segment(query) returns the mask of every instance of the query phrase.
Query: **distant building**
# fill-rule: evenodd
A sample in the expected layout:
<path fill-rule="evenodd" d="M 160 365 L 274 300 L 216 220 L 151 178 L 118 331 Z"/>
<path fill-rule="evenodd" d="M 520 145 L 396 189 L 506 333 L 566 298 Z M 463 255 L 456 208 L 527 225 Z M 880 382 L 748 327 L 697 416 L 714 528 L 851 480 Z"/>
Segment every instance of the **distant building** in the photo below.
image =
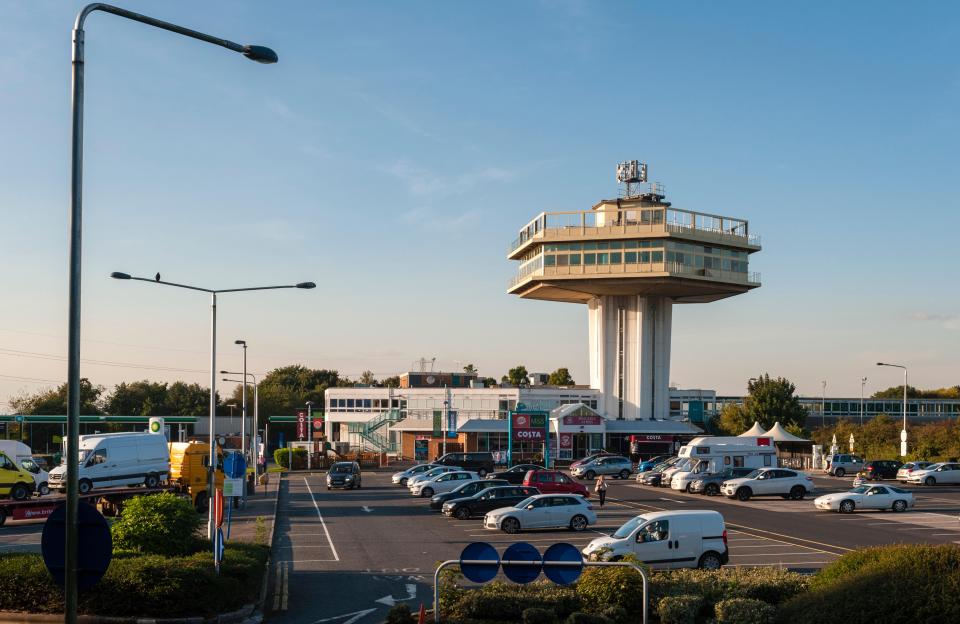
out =
<path fill-rule="evenodd" d="M 445 387 L 456 388 L 466 388 L 471 387 L 471 382 L 478 382 L 478 374 L 475 372 L 450 373 L 438 372 L 407 372 L 400 375 L 400 388 L 441 388 Z"/>

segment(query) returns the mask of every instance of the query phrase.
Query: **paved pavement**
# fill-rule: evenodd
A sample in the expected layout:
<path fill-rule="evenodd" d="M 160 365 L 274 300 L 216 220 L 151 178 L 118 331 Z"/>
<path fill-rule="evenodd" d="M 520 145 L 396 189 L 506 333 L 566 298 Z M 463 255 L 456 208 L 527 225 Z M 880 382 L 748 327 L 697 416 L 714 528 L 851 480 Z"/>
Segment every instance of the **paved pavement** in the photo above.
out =
<path fill-rule="evenodd" d="M 415 611 L 421 603 L 429 608 L 432 601 L 432 575 L 438 561 L 457 558 L 464 545 L 474 541 L 488 541 L 501 550 L 514 542 L 527 541 L 542 549 L 561 540 L 581 547 L 599 534 L 608 534 L 628 519 L 645 511 L 669 509 L 718 509 L 726 518 L 731 554 L 730 566 L 777 566 L 795 569 L 819 568 L 845 553 L 865 546 L 905 542 L 960 543 L 960 487 L 914 488 L 918 508 L 905 513 L 867 512 L 845 515 L 814 510 L 811 497 L 799 502 L 766 497 L 743 502 L 640 486 L 633 481 L 611 480 L 606 506 L 598 511 L 598 524 L 583 533 L 561 530 L 530 531 L 515 536 L 483 529 L 479 519 L 460 521 L 430 511 L 426 500 L 411 497 L 406 489 L 389 483 L 389 473 L 366 471 L 362 490 L 326 491 L 323 473 L 289 475 L 285 477 L 280 503 L 274 555 L 275 565 L 268 606 L 273 608 L 269 621 L 293 624 L 320 624 L 324 622 L 355 624 L 380 623 L 393 602 L 407 601 Z M 816 477 L 817 494 L 849 489 L 851 478 Z"/>

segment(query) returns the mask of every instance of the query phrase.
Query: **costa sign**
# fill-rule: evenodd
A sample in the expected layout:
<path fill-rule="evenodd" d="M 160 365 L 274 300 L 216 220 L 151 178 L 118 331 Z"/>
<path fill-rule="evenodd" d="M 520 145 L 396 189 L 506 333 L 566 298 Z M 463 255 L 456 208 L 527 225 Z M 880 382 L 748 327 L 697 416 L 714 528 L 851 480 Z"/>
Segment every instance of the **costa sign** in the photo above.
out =
<path fill-rule="evenodd" d="M 545 438 L 544 431 L 541 429 L 514 429 L 514 439 L 518 441 L 527 441 L 542 442 Z"/>
<path fill-rule="evenodd" d="M 547 415 L 544 413 L 511 413 L 511 429 L 513 441 L 542 442 L 546 440 Z"/>

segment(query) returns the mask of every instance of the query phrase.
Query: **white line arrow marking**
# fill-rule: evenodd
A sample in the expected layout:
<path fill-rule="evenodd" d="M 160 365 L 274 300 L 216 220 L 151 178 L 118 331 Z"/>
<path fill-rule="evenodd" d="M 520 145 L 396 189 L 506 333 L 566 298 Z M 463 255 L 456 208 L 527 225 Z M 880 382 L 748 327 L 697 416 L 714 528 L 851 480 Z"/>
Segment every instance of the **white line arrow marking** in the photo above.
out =
<path fill-rule="evenodd" d="M 340 615 L 315 621 L 313 624 L 319 624 L 323 622 L 330 622 L 335 620 L 339 620 L 343 618 L 350 618 L 342 621 L 342 624 L 353 624 L 365 616 L 377 610 L 375 608 L 371 608 Z"/>
<path fill-rule="evenodd" d="M 376 600 L 375 602 L 381 603 L 386 605 L 392 607 L 398 602 L 414 599 L 416 596 L 416 592 L 417 588 L 416 584 L 405 584 L 408 595 L 404 598 L 397 599 L 392 596 L 392 594 Z"/>
<path fill-rule="evenodd" d="M 364 512 L 369 513 L 373 511 L 373 509 L 367 506 L 363 506 L 362 509 Z"/>

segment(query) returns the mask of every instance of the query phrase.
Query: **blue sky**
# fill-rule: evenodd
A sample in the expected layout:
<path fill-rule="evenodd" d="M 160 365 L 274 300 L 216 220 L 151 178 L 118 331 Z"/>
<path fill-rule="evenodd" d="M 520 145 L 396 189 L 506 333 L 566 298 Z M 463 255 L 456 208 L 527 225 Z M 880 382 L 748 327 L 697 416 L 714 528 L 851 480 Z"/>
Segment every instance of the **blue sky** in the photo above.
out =
<path fill-rule="evenodd" d="M 281 63 L 262 67 L 222 50 L 101 13 L 87 22 L 87 67 L 83 339 L 84 375 L 103 385 L 143 378 L 208 382 L 208 302 L 202 294 L 107 279 L 114 270 L 219 288 L 315 280 L 318 290 L 226 295 L 221 301 L 219 355 L 224 368 L 240 364 L 234 338 L 248 340 L 251 371 L 297 362 L 357 375 L 364 369 L 395 375 L 421 356 L 436 357 L 438 369 L 473 361 L 483 374 L 499 377 L 516 362 L 542 372 L 567 365 L 577 381 L 587 382 L 586 311 L 583 306 L 519 300 L 504 292 L 515 267 L 504 255 L 517 230 L 540 210 L 580 210 L 616 193 L 614 166 L 621 160 L 644 159 L 677 207 L 748 218 L 765 246 L 750 262 L 764 276 L 761 289 L 722 302 L 675 307 L 671 379 L 682 386 L 741 393 L 747 378 L 764 371 L 792 379 L 802 394 L 818 395 L 824 378 L 830 394 L 858 395 L 860 376 L 869 376 L 868 392 L 900 382 L 896 371 L 875 368 L 877 359 L 906 363 L 916 386 L 933 387 L 959 383 L 960 295 L 956 285 L 960 124 L 959 9 L 949 3 L 769 3 L 507 2 L 127 2 L 123 6 L 236 40 L 271 45 Z M 0 399 L 53 384 L 65 376 L 70 27 L 81 2 L 5 3 L 0 32 L 7 52 L 0 60 L 0 261 Z"/>

